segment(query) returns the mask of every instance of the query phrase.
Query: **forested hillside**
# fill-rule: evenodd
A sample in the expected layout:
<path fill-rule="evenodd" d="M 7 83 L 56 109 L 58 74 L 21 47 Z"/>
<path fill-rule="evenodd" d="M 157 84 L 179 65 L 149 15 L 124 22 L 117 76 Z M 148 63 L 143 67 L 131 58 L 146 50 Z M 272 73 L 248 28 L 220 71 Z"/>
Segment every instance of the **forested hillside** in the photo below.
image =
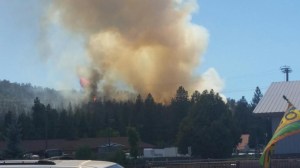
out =
<path fill-rule="evenodd" d="M 75 105 L 68 104 L 67 106 L 56 107 L 52 104 L 65 103 L 60 93 L 52 89 L 46 89 L 38 87 L 33 87 L 29 84 L 21 84 L 11 83 L 7 81 L 1 81 L 0 86 L 2 118 L 0 121 L 0 138 L 5 141 L 10 133 L 11 128 L 14 128 L 14 134 L 22 140 L 35 139 L 75 139 L 87 137 L 95 137 L 128 136 L 127 133 L 128 128 L 134 128 L 139 135 L 141 140 L 155 145 L 158 147 L 178 146 L 181 152 L 186 153 L 189 146 L 192 147 L 193 155 L 205 158 L 220 158 L 229 157 L 233 149 L 238 142 L 241 134 L 246 133 L 250 134 L 250 145 L 254 148 L 266 142 L 266 133 L 268 129 L 266 120 L 256 117 L 252 112 L 254 108 L 262 96 L 258 87 L 256 88 L 252 102 L 249 104 L 244 97 L 237 101 L 230 99 L 224 102 L 217 92 L 216 94 L 213 90 L 200 92 L 196 91 L 189 95 L 187 91 L 181 85 L 174 94 L 169 104 L 163 104 L 156 102 L 150 93 L 144 98 L 139 94 L 135 100 L 122 101 L 99 99 Z"/>
<path fill-rule="evenodd" d="M 4 112 L 13 111 L 17 113 L 26 111 L 30 111 L 33 104 L 33 100 L 37 97 L 43 102 L 47 104 L 51 104 L 51 105 L 56 107 L 61 106 L 64 101 L 64 99 L 62 95 L 57 91 L 53 89 L 39 87 L 33 86 L 29 83 L 25 84 L 12 83 L 6 80 L 2 80 L 4 81 L 0 81 L 0 114 L 3 114 Z"/>

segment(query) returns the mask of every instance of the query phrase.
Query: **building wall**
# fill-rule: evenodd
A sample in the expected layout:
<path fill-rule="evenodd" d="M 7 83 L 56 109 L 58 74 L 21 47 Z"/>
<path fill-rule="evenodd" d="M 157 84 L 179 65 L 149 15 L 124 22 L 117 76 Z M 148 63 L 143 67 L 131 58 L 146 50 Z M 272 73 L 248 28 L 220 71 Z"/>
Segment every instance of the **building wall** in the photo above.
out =
<path fill-rule="evenodd" d="M 143 152 L 144 157 L 146 158 L 163 157 L 177 157 L 178 155 L 178 151 L 177 147 L 168 147 L 170 148 L 157 149 L 149 148 L 145 148 Z"/>
<path fill-rule="evenodd" d="M 277 143 L 275 149 L 275 154 L 300 154 L 300 134 L 296 134 L 296 135 L 289 136 L 282 140 Z M 274 133 L 279 124 L 281 120 L 281 118 L 277 117 L 276 118 L 272 118 L 272 132 Z"/>

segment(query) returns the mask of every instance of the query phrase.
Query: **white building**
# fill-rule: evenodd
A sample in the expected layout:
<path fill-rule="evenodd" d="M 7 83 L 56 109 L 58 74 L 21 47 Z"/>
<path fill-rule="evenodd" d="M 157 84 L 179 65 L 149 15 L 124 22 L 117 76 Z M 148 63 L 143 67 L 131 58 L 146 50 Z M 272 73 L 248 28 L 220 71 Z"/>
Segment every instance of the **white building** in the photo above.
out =
<path fill-rule="evenodd" d="M 178 148 L 176 147 L 168 147 L 170 148 L 157 149 L 149 148 L 145 148 L 143 151 L 144 158 L 148 158 L 163 157 L 177 157 L 178 155 Z"/>

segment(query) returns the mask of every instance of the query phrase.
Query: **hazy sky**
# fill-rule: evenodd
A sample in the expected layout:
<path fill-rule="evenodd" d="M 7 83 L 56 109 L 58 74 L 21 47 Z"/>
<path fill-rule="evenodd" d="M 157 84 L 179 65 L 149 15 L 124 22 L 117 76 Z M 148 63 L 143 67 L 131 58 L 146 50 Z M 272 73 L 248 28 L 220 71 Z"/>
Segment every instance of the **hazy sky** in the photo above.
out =
<path fill-rule="evenodd" d="M 197 73 L 202 74 L 210 68 L 214 68 L 217 72 L 225 84 L 222 92 L 225 96 L 239 100 L 244 95 L 250 102 L 256 86 L 260 87 L 263 94 L 272 82 L 285 81 L 285 76 L 280 71 L 280 67 L 284 65 L 288 65 L 294 70 L 290 75 L 290 81 L 299 80 L 300 34 L 300 0 L 253 0 L 249 1 L 227 0 L 198 0 L 199 9 L 192 16 L 192 22 L 200 25 L 207 29 L 209 33 L 208 46 L 202 58 L 202 62 L 197 69 Z M 0 0 L 0 80 L 6 79 L 12 82 L 25 83 L 31 83 L 37 86 L 41 86 L 59 89 L 69 86 L 79 89 L 79 83 L 76 75 L 67 75 L 70 73 L 66 69 L 56 64 L 55 59 L 49 59 L 39 56 L 46 51 L 41 52 L 41 40 L 43 39 L 41 29 L 41 18 L 45 16 L 48 6 L 52 2 L 47 0 Z M 86 54 L 79 48 L 81 43 L 80 38 L 74 38 L 78 40 L 67 45 L 65 43 L 72 36 L 62 30 L 57 30 L 54 28 L 50 30 L 57 37 L 64 37 L 59 40 L 54 40 L 54 48 L 51 52 L 52 56 L 57 53 L 75 55 Z M 74 68 L 70 63 L 70 69 Z"/>

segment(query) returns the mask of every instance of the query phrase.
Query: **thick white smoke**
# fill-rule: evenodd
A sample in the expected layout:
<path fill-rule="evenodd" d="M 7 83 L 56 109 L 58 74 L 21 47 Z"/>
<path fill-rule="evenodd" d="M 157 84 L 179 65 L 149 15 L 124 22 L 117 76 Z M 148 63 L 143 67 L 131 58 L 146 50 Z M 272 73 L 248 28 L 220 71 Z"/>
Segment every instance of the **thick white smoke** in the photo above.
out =
<path fill-rule="evenodd" d="M 200 75 L 195 75 L 195 70 L 201 63 L 201 57 L 207 46 L 208 34 L 205 28 L 191 22 L 192 13 L 197 9 L 196 1 L 190 0 L 183 1 L 169 0 L 61 0 L 56 0 L 51 7 L 50 14 L 59 20 L 60 24 L 72 33 L 82 36 L 86 42 L 85 47 L 90 63 L 85 67 L 81 67 L 86 72 L 78 71 L 79 76 L 84 76 L 97 86 L 90 89 L 90 92 L 101 91 L 104 95 L 112 97 L 116 90 L 121 90 L 125 88 L 143 95 L 151 93 L 157 101 L 168 101 L 173 96 L 177 88 L 181 85 L 189 91 L 209 89 L 213 88 L 219 92 L 222 87 L 222 82 L 216 73 L 208 73 L 203 77 Z"/>

